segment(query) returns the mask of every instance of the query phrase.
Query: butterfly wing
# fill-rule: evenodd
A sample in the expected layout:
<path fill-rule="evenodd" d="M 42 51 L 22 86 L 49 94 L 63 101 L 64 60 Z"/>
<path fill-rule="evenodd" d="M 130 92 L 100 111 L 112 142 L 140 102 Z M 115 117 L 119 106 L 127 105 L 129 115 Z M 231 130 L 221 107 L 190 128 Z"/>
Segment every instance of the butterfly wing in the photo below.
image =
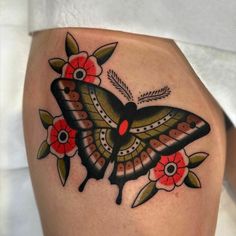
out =
<path fill-rule="evenodd" d="M 208 123 L 203 119 L 195 114 L 188 111 L 182 109 L 164 106 L 151 106 L 140 109 L 137 113 L 131 127 L 130 132 L 137 137 L 149 144 L 151 148 L 152 148 L 160 154 L 165 155 L 171 154 L 181 149 L 190 143 L 197 139 L 202 137 L 210 132 L 210 127 Z"/>
<path fill-rule="evenodd" d="M 76 140 L 78 147 L 78 152 L 81 158 L 83 164 L 87 170 L 87 178 L 93 178 L 98 179 L 103 178 L 106 168 L 110 161 L 110 156 L 112 152 L 114 145 L 111 135 L 117 127 L 124 105 L 110 92 L 100 87 L 90 84 L 70 79 L 55 79 L 51 86 L 51 90 L 56 99 L 65 119 L 71 128 L 78 130 Z M 80 189 L 82 190 L 85 184 L 85 182 Z M 109 143 L 109 148 L 107 143 L 104 143 L 105 141 Z"/>
<path fill-rule="evenodd" d="M 110 92 L 103 88 L 87 83 L 72 79 L 57 79 L 52 82 L 51 90 L 56 99 L 59 106 L 66 120 L 71 128 L 76 129 L 84 130 L 96 128 L 116 128 L 119 121 L 120 115 L 122 111 L 124 106 L 119 99 Z"/>

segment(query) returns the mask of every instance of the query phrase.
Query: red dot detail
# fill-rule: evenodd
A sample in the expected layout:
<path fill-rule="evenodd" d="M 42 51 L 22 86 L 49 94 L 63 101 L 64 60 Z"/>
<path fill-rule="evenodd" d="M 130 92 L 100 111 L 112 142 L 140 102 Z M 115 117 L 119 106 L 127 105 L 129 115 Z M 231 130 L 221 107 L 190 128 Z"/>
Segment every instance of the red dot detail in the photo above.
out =
<path fill-rule="evenodd" d="M 122 136 L 127 132 L 128 126 L 129 124 L 127 120 L 123 120 L 120 125 L 118 131 L 120 136 Z"/>

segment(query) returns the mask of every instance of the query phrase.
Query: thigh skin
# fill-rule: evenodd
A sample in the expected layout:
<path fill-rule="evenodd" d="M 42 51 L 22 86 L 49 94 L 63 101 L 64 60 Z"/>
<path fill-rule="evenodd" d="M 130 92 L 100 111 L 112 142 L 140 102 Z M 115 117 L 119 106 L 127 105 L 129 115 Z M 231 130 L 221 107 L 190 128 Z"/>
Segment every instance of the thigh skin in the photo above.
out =
<path fill-rule="evenodd" d="M 32 45 L 28 63 L 25 85 L 23 114 L 26 146 L 32 181 L 44 232 L 46 236 L 124 235 L 131 236 L 172 235 L 207 236 L 214 235 L 225 159 L 225 136 L 223 115 L 216 103 L 199 79 L 181 52 L 172 40 L 104 30 L 72 28 L 65 28 L 38 32 L 33 35 Z M 88 88 L 96 89 L 101 108 L 114 120 L 113 129 L 117 130 L 110 132 L 109 124 L 97 109 L 89 108 L 89 104 L 95 106 L 91 98 L 91 92 Z M 122 174 L 127 176 L 123 188 L 121 205 L 115 204 L 118 193 L 118 183 L 124 182 L 124 176 L 120 182 L 114 177 L 111 185 L 109 178 L 118 162 Z M 105 158 L 98 161 L 96 155 L 90 156 L 94 148 L 87 150 L 82 135 L 91 124 L 96 128 L 90 130 L 93 136 L 92 141 L 98 140 L 95 146 L 99 151 L 97 155 Z M 131 161 L 123 165 L 121 151 L 126 145 L 132 149 L 132 138 L 143 144 L 136 155 L 127 154 L 124 158 Z M 156 129 L 148 133 L 149 138 L 142 134 L 132 131 L 136 124 L 153 130 L 153 125 L 157 125 Z M 135 110 L 150 106 L 155 108 L 137 112 L 126 106 L 127 100 L 131 100 L 138 105 Z M 83 113 L 79 113 L 80 108 L 68 109 L 69 101 L 77 99 L 83 107 Z M 108 144 L 113 148 L 113 157 L 104 145 L 101 128 L 105 129 Z M 53 82 L 58 78 L 71 80 L 66 91 L 66 82 L 53 84 L 54 94 L 50 88 Z M 86 177 L 88 171 L 93 178 L 89 179 L 82 192 L 77 190 Z M 205 121 L 209 124 L 210 130 L 201 131 Z M 82 114 L 89 116 L 88 123 L 83 123 Z M 180 136 L 170 136 L 170 130 L 177 132 Z M 152 151 L 154 156 L 147 161 L 145 154 L 150 157 Z M 166 114 L 172 109 L 171 118 Z M 82 124 L 76 117 L 81 115 Z M 136 164 L 144 169 L 140 172 Z M 173 160 L 179 155 L 179 162 Z M 71 83 L 75 93 L 71 93 Z M 122 102 L 112 102 L 115 98 Z M 78 87 L 74 88 L 74 79 Z M 94 85 L 88 87 L 89 83 Z"/>

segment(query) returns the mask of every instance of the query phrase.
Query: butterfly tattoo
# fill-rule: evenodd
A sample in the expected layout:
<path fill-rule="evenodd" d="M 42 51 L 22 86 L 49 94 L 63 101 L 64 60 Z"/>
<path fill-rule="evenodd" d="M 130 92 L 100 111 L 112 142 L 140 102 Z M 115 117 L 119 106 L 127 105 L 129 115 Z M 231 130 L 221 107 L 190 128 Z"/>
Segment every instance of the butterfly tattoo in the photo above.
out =
<path fill-rule="evenodd" d="M 108 82 L 126 99 L 124 103 L 114 94 L 102 87 L 101 75 L 104 71 L 103 65 L 112 57 L 114 51 L 119 49 L 118 42 L 107 43 L 90 52 L 82 50 L 73 35 L 68 32 L 65 38 L 65 50 L 67 58 L 56 57 L 49 59 L 49 65 L 58 75 L 51 85 L 51 90 L 60 108 L 62 115 L 54 116 L 44 109 L 39 109 L 39 115 L 43 126 L 47 131 L 47 138 L 40 144 L 37 155 L 37 159 L 43 159 L 50 154 L 56 157 L 57 169 L 61 183 L 64 187 L 70 174 L 71 158 L 78 154 L 87 171 L 87 176 L 79 187 L 79 191 L 83 191 L 89 179 L 103 179 L 108 166 L 112 169 L 109 179 L 110 183 L 118 186 L 117 204 L 121 204 L 123 188 L 127 181 L 134 180 L 145 175 L 148 181 L 139 191 L 131 206 L 133 209 L 149 200 L 162 189 L 169 192 L 182 185 L 192 188 L 201 188 L 201 183 L 196 173 L 191 170 L 196 168 L 210 155 L 205 152 L 198 152 L 191 154 L 187 154 L 185 147 L 192 142 L 210 133 L 210 126 L 206 121 L 197 115 L 183 109 L 167 106 L 147 105 L 151 102 L 167 98 L 171 93 L 171 89 L 167 86 L 151 91 L 144 92 L 135 98 L 126 83 L 112 70 L 107 71 Z"/>
<path fill-rule="evenodd" d="M 82 163 L 87 168 L 87 176 L 79 187 L 79 191 L 83 191 L 87 182 L 90 178 L 99 179 L 103 178 L 108 165 L 113 165 L 113 169 L 109 179 L 110 183 L 118 186 L 119 191 L 116 200 L 117 205 L 122 203 L 122 191 L 126 182 L 137 179 L 137 178 L 146 174 L 151 168 L 155 167 L 163 155 L 169 155 L 183 149 L 185 146 L 209 133 L 210 127 L 206 121 L 197 115 L 183 109 L 167 106 L 146 106 L 139 109 L 139 104 L 167 97 L 171 92 L 168 87 L 153 91 L 144 93 L 138 97 L 138 102 L 134 103 L 134 98 L 129 88 L 111 69 L 108 73 L 108 77 L 113 86 L 127 99 L 127 103 L 123 104 L 117 96 L 106 89 L 96 85 L 73 79 L 59 78 L 53 81 L 51 86 L 51 90 L 62 112 L 64 117 L 70 128 L 77 131 L 75 140 Z"/>

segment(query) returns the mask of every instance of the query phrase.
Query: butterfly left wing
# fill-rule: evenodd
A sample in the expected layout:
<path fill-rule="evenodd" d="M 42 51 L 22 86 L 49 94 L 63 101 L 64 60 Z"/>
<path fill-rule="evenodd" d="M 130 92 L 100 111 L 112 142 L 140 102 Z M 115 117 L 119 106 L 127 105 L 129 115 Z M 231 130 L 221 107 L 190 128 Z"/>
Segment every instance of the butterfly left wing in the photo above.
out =
<path fill-rule="evenodd" d="M 181 149 L 187 145 L 195 140 L 200 138 L 204 136 L 210 132 L 210 127 L 208 123 L 203 119 L 195 114 L 188 111 L 182 109 L 164 106 L 151 106 L 140 109 L 135 116 L 130 131 L 135 136 L 148 143 L 154 150 L 160 154 L 165 155 L 171 154 Z"/>

